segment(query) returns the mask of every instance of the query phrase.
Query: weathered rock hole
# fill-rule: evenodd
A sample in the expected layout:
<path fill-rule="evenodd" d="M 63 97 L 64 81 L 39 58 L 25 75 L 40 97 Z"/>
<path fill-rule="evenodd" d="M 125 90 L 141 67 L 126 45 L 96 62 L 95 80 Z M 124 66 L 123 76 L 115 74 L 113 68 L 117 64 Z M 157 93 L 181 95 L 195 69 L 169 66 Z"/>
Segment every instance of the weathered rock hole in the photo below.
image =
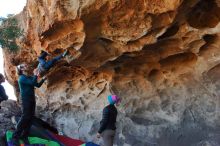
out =
<path fill-rule="evenodd" d="M 217 35 L 216 35 L 207 34 L 203 36 L 203 40 L 204 39 L 206 43 L 213 43 L 214 41 L 217 37 Z"/>
<path fill-rule="evenodd" d="M 165 33 L 159 37 L 158 36 L 158 40 L 170 37 L 176 34 L 179 30 L 179 25 L 175 24 L 173 26 L 169 27 Z"/>
<path fill-rule="evenodd" d="M 191 26 L 195 28 L 213 28 L 219 23 L 220 19 L 220 9 L 217 5 L 215 1 L 216 0 L 202 0 L 192 9 L 188 16 L 188 22 L 190 25 Z"/>
<path fill-rule="evenodd" d="M 113 42 L 113 41 L 107 38 L 100 37 L 99 40 L 104 43 L 107 44 L 109 44 Z"/>

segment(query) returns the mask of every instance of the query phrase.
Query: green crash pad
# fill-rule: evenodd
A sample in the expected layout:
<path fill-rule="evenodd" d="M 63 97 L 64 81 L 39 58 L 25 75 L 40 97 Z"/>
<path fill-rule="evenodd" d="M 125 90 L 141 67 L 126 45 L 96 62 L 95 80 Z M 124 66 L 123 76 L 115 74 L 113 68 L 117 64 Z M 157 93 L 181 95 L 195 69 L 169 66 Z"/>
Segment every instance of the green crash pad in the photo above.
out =
<path fill-rule="evenodd" d="M 28 137 L 29 143 L 32 144 L 43 144 L 47 146 L 61 146 L 56 142 L 52 141 L 43 139 L 36 137 Z M 10 140 L 11 140 L 13 132 L 9 131 L 7 131 L 6 134 L 6 139 L 8 143 Z M 20 144 L 23 144 L 23 142 L 21 139 L 20 142 L 19 140 Z"/>

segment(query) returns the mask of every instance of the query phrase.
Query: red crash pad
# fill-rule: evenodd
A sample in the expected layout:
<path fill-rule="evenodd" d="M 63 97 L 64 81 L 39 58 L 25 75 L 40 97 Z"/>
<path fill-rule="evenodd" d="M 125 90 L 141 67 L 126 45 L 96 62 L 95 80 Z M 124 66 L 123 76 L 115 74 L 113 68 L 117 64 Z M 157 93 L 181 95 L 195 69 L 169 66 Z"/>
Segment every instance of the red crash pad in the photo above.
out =
<path fill-rule="evenodd" d="M 65 136 L 54 134 L 53 133 L 53 137 L 59 141 L 66 146 L 78 146 L 85 143 L 86 142 L 84 142 L 80 140 L 70 138 Z"/>

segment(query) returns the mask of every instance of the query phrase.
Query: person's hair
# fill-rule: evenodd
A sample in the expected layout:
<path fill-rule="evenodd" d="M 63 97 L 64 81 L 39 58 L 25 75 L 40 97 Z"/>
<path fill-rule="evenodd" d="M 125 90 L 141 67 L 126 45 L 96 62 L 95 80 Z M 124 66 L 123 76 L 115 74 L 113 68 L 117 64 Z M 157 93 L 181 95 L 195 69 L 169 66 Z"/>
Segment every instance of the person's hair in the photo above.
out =
<path fill-rule="evenodd" d="M 0 84 L 4 78 L 3 74 L 1 72 L 0 75 Z"/>
<path fill-rule="evenodd" d="M 41 50 L 40 55 L 41 55 L 46 52 L 43 50 Z"/>
<path fill-rule="evenodd" d="M 21 64 L 17 66 L 16 69 L 17 75 L 22 75 L 23 73 L 23 65 L 25 64 Z"/>
<path fill-rule="evenodd" d="M 21 75 L 22 75 L 22 71 L 17 67 L 16 66 L 16 71 L 18 76 Z"/>

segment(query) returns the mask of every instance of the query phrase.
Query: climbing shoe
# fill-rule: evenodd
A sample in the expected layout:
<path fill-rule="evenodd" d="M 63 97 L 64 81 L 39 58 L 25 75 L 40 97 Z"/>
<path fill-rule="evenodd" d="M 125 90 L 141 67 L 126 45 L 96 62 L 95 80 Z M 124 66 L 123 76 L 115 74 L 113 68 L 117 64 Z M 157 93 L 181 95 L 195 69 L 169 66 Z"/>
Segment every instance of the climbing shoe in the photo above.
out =
<path fill-rule="evenodd" d="M 70 51 L 66 50 L 65 51 L 62 56 L 65 57 L 69 52 Z"/>

